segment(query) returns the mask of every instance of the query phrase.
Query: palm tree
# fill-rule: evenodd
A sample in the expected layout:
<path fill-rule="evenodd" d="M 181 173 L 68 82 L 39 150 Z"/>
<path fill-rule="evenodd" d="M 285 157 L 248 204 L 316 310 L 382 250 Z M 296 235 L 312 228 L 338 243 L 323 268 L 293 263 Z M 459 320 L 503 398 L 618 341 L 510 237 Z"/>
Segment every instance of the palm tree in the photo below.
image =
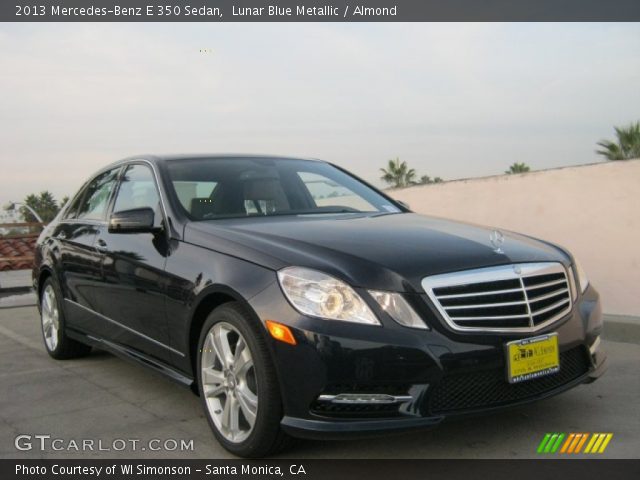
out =
<path fill-rule="evenodd" d="M 39 195 L 33 194 L 28 195 L 23 202 L 37 212 L 45 224 L 49 222 L 56 216 L 60 208 L 52 194 L 48 191 L 42 191 Z M 36 222 L 37 220 L 31 212 L 23 206 L 20 210 L 23 217 L 27 222 Z"/>
<path fill-rule="evenodd" d="M 632 123 L 627 127 L 614 127 L 617 138 L 617 143 L 609 140 L 604 140 L 597 143 L 604 150 L 596 150 L 598 154 L 602 155 L 608 160 L 616 161 L 617 160 L 624 160 L 636 158 L 640 158 L 640 121 Z"/>
<path fill-rule="evenodd" d="M 419 180 L 420 181 L 414 182 L 413 183 L 413 184 L 418 185 L 426 185 L 438 183 L 442 183 L 443 181 L 444 180 L 440 177 L 436 177 L 432 178 L 430 176 L 426 175 L 422 175 Z"/>
<path fill-rule="evenodd" d="M 380 179 L 389 184 L 394 188 L 402 188 L 411 185 L 414 181 L 416 174 L 415 169 L 410 169 L 405 161 L 400 162 L 399 158 L 397 156 L 396 159 L 390 160 L 388 162 L 387 168 L 381 168 L 380 170 L 383 174 Z"/>
<path fill-rule="evenodd" d="M 512 164 L 509 168 L 510 169 L 504 172 L 507 174 L 514 174 L 525 173 L 530 171 L 530 167 L 525 163 L 521 163 L 517 162 Z"/>

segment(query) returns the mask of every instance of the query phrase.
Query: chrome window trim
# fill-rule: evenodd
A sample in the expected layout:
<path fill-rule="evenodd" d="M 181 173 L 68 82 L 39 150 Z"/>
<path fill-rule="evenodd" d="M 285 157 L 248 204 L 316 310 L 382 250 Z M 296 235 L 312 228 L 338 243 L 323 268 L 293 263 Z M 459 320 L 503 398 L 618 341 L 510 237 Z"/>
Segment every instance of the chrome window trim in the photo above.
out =
<path fill-rule="evenodd" d="M 559 262 L 541 262 L 537 263 L 517 263 L 493 267 L 482 268 L 429 276 L 422 279 L 421 284 L 423 289 L 432 303 L 448 326 L 455 331 L 465 332 L 522 333 L 530 333 L 540 331 L 561 319 L 571 312 L 574 300 L 572 293 L 572 278 L 565 267 Z M 567 302 L 567 307 L 552 317 L 537 325 L 526 327 L 507 327 L 503 328 L 493 327 L 473 327 L 457 325 L 449 316 L 445 309 L 441 304 L 434 292 L 435 288 L 456 286 L 471 283 L 478 283 L 505 280 L 519 280 L 521 287 L 513 291 L 525 291 L 523 279 L 531 276 L 542 275 L 552 273 L 563 273 L 569 289 Z M 511 316 L 521 318 L 528 318 L 532 321 L 530 305 L 531 301 L 526 300 L 528 315 Z M 485 292 L 484 295 L 494 292 Z"/>

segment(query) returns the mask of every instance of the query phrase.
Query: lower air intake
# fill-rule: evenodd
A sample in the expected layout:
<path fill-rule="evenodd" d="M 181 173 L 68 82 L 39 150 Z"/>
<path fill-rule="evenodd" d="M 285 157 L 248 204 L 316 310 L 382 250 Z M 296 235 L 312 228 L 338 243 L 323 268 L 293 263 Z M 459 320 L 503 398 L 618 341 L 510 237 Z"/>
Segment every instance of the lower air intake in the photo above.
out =
<path fill-rule="evenodd" d="M 505 376 L 505 372 L 503 368 L 445 376 L 440 384 L 435 387 L 430 398 L 430 411 L 434 414 L 454 413 L 488 407 L 495 407 L 533 398 L 556 389 L 579 378 L 589 372 L 590 362 L 586 350 L 582 346 L 560 353 L 560 371 L 554 374 L 515 384 L 508 383 Z"/>

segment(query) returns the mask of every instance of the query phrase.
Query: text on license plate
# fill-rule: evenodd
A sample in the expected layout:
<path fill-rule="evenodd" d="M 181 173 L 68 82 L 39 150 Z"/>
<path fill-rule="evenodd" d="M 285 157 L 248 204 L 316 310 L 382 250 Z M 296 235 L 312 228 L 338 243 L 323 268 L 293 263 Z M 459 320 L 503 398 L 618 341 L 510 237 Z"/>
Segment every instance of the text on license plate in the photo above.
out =
<path fill-rule="evenodd" d="M 540 336 L 510 342 L 506 344 L 507 350 L 507 369 L 508 381 L 511 383 L 516 383 L 555 373 L 560 369 L 557 332 Z"/>

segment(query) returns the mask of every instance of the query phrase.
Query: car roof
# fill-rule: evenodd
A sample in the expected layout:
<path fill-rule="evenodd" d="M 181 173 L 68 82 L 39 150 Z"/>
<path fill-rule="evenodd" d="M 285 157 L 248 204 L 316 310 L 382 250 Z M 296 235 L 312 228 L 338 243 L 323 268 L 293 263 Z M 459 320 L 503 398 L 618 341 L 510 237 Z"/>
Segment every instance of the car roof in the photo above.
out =
<path fill-rule="evenodd" d="M 238 159 L 250 159 L 258 161 L 262 160 L 266 161 L 276 159 L 281 160 L 304 161 L 308 161 L 324 163 L 328 163 L 326 161 L 314 158 L 306 158 L 276 155 L 262 154 L 234 154 L 230 153 L 222 154 L 201 154 L 178 154 L 156 155 L 147 154 L 130 156 L 116 161 L 106 165 L 93 173 L 89 178 L 92 179 L 104 172 L 128 163 L 139 161 L 145 161 L 155 165 L 164 163 L 168 161 L 179 160 L 204 159 L 227 159 L 231 158 Z"/>
<path fill-rule="evenodd" d="M 125 163 L 137 160 L 146 160 L 155 163 L 163 163 L 168 161 L 179 160 L 204 159 L 227 159 L 232 158 L 236 159 L 269 160 L 277 159 L 282 160 L 295 160 L 316 161 L 321 162 L 323 161 L 315 158 L 304 158 L 280 155 L 264 154 L 243 154 L 237 153 L 211 154 L 200 153 L 196 154 L 174 154 L 154 155 L 148 154 L 131 156 L 113 163 L 112 165 L 116 165 L 121 163 Z"/>

